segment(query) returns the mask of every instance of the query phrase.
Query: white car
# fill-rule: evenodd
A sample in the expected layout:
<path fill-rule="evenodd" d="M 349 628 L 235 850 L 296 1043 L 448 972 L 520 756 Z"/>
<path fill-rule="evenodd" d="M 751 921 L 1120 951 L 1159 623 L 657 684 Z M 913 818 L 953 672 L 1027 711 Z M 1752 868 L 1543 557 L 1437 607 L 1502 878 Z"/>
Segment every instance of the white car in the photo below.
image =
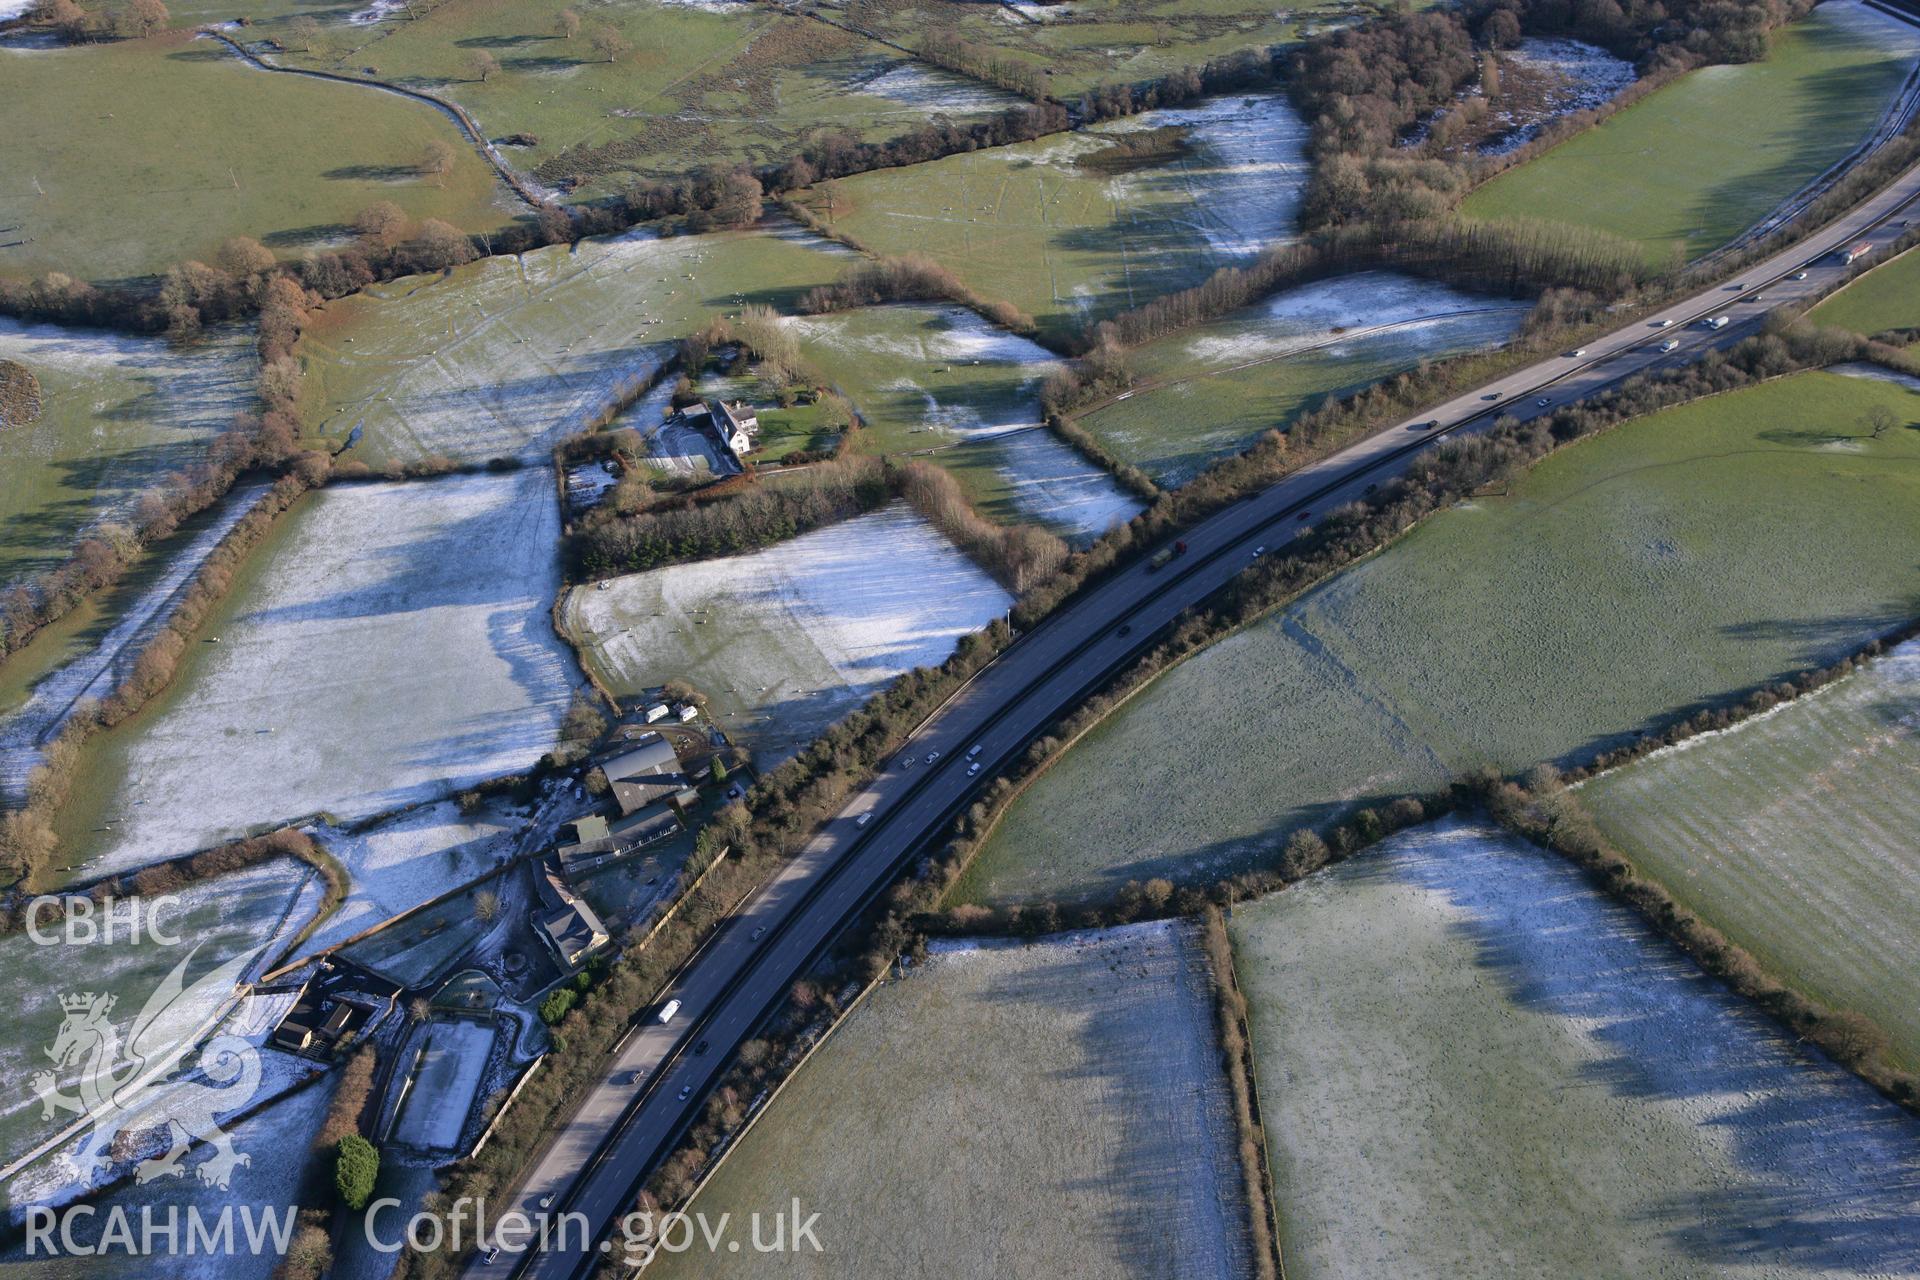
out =
<path fill-rule="evenodd" d="M 1582 348 L 1576 348 L 1566 353 L 1566 358 L 1578 358 L 1583 357 L 1586 353 L 1586 349 Z"/>
<path fill-rule="evenodd" d="M 873 815 L 870 811 L 858 816 L 855 820 L 856 826 L 863 827 L 868 824 Z"/>
<path fill-rule="evenodd" d="M 1809 278 L 1809 272 L 1805 270 L 1801 270 L 1796 273 L 1790 278 L 1795 281 L 1803 281 Z"/>
<path fill-rule="evenodd" d="M 1663 328 L 1663 329 L 1673 327 L 1674 321 L 1670 318 L 1659 320 L 1656 327 Z"/>
<path fill-rule="evenodd" d="M 981 768 L 981 764 L 977 761 L 968 766 L 967 772 L 968 776 L 972 776 L 977 775 Z"/>
<path fill-rule="evenodd" d="M 932 765 L 939 759 L 940 754 L 937 750 L 929 752 L 924 758 L 925 764 Z"/>

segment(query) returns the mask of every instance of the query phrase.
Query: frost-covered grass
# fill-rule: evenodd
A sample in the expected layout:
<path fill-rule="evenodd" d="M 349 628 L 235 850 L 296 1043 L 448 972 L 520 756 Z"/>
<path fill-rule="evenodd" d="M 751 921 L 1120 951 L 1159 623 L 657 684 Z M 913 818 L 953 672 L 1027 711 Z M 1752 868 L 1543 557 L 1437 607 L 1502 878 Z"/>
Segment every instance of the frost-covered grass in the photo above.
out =
<path fill-rule="evenodd" d="M 1873 130 L 1920 52 L 1920 31 L 1853 0 L 1829 0 L 1808 18 L 1774 34 L 1771 55 L 1762 62 L 1699 69 L 1540 157 L 1495 178 L 1467 198 L 1463 212 L 1478 218 L 1529 218 L 1591 227 L 1636 241 L 1655 267 L 1696 256 L 1735 237 L 1848 153 Z"/>
<path fill-rule="evenodd" d="M 578 587 L 566 596 L 561 620 L 588 663 L 617 695 L 637 694 L 678 678 L 705 692 L 719 724 L 765 764 L 784 759 L 900 673 L 945 660 L 961 636 L 987 623 L 1012 603 L 1006 592 L 909 508 L 897 504 L 746 555 L 677 566 L 612 579 L 610 588 Z"/>
<path fill-rule="evenodd" d="M 93 874 L 190 851 L 253 828 L 323 812 L 351 820 L 442 797 L 478 781 L 525 769 L 553 744 L 578 674 L 547 616 L 559 584 L 552 474 L 529 468 L 515 473 L 462 475 L 422 482 L 337 485 L 310 494 L 248 562 L 232 593 L 208 621 L 170 689 L 133 720 L 94 740 L 67 819 L 69 858 Z"/>
<path fill-rule="evenodd" d="M 1251 1263 L 1235 1133 L 1213 1025 L 1204 961 L 1186 926 L 1158 923 L 1034 942 L 942 946 L 921 969 L 874 992 L 798 1073 L 696 1201 L 711 1221 L 729 1211 L 737 1222 L 798 1199 L 820 1217 L 821 1254 L 804 1250 L 778 1258 L 783 1275 L 889 1279 L 901 1276 L 1222 1277 L 1248 1275 Z M 671 1278 L 769 1275 L 768 1257 L 701 1250 L 662 1259 L 649 1269 Z"/>
<path fill-rule="evenodd" d="M 1474 766 L 1516 770 L 1546 759 L 1581 758 L 1686 709 L 1838 656 L 1911 617 L 1920 587 L 1920 431 L 1898 430 L 1872 441 L 1860 420 L 1876 405 L 1920 422 L 1920 392 L 1817 372 L 1653 415 L 1549 457 L 1502 495 L 1486 495 L 1430 519 L 1391 547 L 1169 672 L 1076 746 L 1014 804 L 969 874 L 965 895 L 998 900 L 1111 891 L 1129 879 L 1213 876 L 1274 858 L 1289 832 L 1367 802 L 1439 786 Z M 1146 767 L 1178 785 L 1136 786 Z"/>
<path fill-rule="evenodd" d="M 201 460 L 207 441 L 230 425 L 234 414 L 253 407 L 255 361 L 248 333 L 237 328 L 219 330 L 188 344 L 47 325 L 26 325 L 0 317 L 0 359 L 24 364 L 39 381 L 43 405 L 38 419 L 25 425 L 0 426 L 0 585 L 63 560 L 81 533 L 102 520 L 125 519 L 136 499 L 165 474 Z"/>
<path fill-rule="evenodd" d="M 287 254 L 346 235 L 356 212 L 377 201 L 392 200 L 416 216 L 440 218 L 477 233 L 502 226 L 519 207 L 508 202 L 494 172 L 439 110 L 389 93 L 257 71 L 214 42 L 180 32 L 152 39 L 66 47 L 0 58 L 0 99 L 10 107 L 0 138 L 0 226 L 18 227 L 0 240 L 25 242 L 0 250 L 0 273 L 23 277 L 56 270 L 94 281 L 150 275 L 184 259 L 210 260 L 223 238 L 248 234 Z M 430 141 L 453 147 L 455 164 L 444 180 L 422 178 L 416 170 Z"/>
<path fill-rule="evenodd" d="M 14 1084 L 0 1098 L 0 1164 L 8 1164 L 73 1121 L 70 1111 L 46 1121 L 29 1082 L 36 1071 L 52 1066 L 46 1055 L 65 1016 L 59 998 L 73 992 L 108 992 L 117 998 L 110 1019 L 124 1031 L 178 963 L 194 955 L 185 979 L 191 993 L 180 1009 L 178 1044 L 213 1017 L 233 994 L 232 982 L 219 989 L 192 989 L 196 980 L 241 957 L 252 956 L 235 980 L 252 980 L 265 970 L 311 915 L 312 899 L 296 904 L 313 873 L 303 864 L 283 859 L 190 886 L 178 894 L 179 903 L 152 908 L 163 931 L 180 939 L 178 946 L 156 942 L 146 932 L 134 943 L 123 932 L 112 941 L 66 942 L 58 924 L 42 924 L 42 932 L 60 940 L 42 946 L 24 929 L 0 935 L 0 985 L 8 1012 L 5 1035 L 0 1038 L 0 1068 Z M 61 1087 L 71 1093 L 77 1069 L 61 1074 Z"/>
<path fill-rule="evenodd" d="M 439 455 L 477 462 L 495 457 L 544 458 L 557 438 L 580 429 L 624 387 L 645 380 L 671 353 L 671 344 L 718 313 L 735 312 L 746 302 L 788 307 L 809 287 L 836 279 L 847 263 L 797 237 L 748 232 L 661 240 L 637 232 L 509 257 L 485 259 L 444 276 L 410 277 L 328 304 L 300 344 L 310 378 L 305 425 L 313 435 L 342 442 L 357 425 L 365 437 L 347 456 L 379 463 Z"/>
<path fill-rule="evenodd" d="M 299 949 L 302 955 L 313 955 L 485 874 L 512 853 L 523 821 L 501 801 L 488 800 L 469 813 L 450 800 L 417 808 L 357 832 L 318 829 L 312 833 L 351 876 L 347 898 Z"/>
<path fill-rule="evenodd" d="M 984 297 L 1012 302 L 1056 338 L 1070 338 L 1089 322 L 1200 281 L 1219 266 L 1240 262 L 1288 233 L 1306 175 L 1305 129 L 1281 94 L 1224 99 L 1110 123 L 1092 130 L 964 154 L 905 168 L 878 171 L 838 181 L 832 210 L 819 192 L 803 195 L 823 218 L 881 254 L 922 253 L 942 262 Z M 1185 126 L 1189 149 L 1122 172 L 1105 171 L 1087 162 L 1111 146 L 1113 135 L 1162 126 Z"/>
<path fill-rule="evenodd" d="M 1484 828 L 1452 823 L 1408 833 L 1296 888 L 1236 909 L 1231 927 L 1251 1023 L 1289 1276 L 1468 1280 L 1525 1275 L 1770 1277 L 1910 1274 L 1920 1267 L 1920 1240 L 1911 1229 L 1920 1170 L 1920 1124 L 1849 1074 L 1806 1051 L 1555 857 Z"/>
<path fill-rule="evenodd" d="M 1920 1065 L 1920 978 L 1913 961 L 1920 944 L 1920 671 L 1920 643 L 1910 642 L 1837 686 L 1729 731 L 1672 749 L 1588 783 L 1580 793 L 1609 836 L 1648 874 L 1755 955 L 1771 972 L 1822 1002 L 1865 1013 L 1890 1033 L 1897 1059 L 1910 1070 Z"/>
<path fill-rule="evenodd" d="M 1330 18 L 1355 12 L 1359 7 L 1340 0 L 1261 4 L 1248 0 L 1143 0 L 1125 5 L 1082 0 L 1056 4 L 1017 0 L 997 4 L 968 0 L 921 0 L 884 6 L 854 5 L 845 0 L 827 0 L 823 10 L 844 20 L 850 18 L 910 47 L 931 30 L 949 31 L 972 44 L 992 47 L 1002 59 L 1033 68 L 1049 91 L 1067 101 L 1091 88 L 1148 80 L 1203 64 L 1212 59 L 1287 43 Z"/>
<path fill-rule="evenodd" d="M 1222 319 L 1139 348 L 1132 355 L 1137 385 L 1129 396 L 1084 414 L 1079 421 L 1116 455 L 1143 467 L 1165 485 L 1184 483 L 1215 457 L 1244 448 L 1267 429 L 1284 429 L 1305 410 L 1432 359 L 1490 346 L 1510 339 L 1525 316 L 1525 304 L 1464 293 L 1433 282 L 1381 272 L 1369 272 L 1305 285 Z"/>
<path fill-rule="evenodd" d="M 1910 251 L 1862 276 L 1816 307 L 1811 316 L 1818 322 L 1847 328 L 1866 335 L 1894 329 L 1920 328 L 1920 253 Z"/>
<path fill-rule="evenodd" d="M 393 1131 L 393 1140 L 423 1150 L 451 1150 L 458 1140 L 480 1084 L 495 1037 L 494 1027 L 463 1018 L 432 1022 L 422 1054 L 414 1067 L 414 1077 Z"/>
<path fill-rule="evenodd" d="M 995 328 L 970 311 L 954 306 L 890 306 L 791 321 L 807 361 L 858 408 L 864 425 L 853 446 L 866 453 L 922 456 L 953 471 L 979 512 L 1003 523 L 1039 522 L 1074 540 L 1089 540 L 1115 521 L 1129 519 L 1139 505 L 1101 470 L 1037 426 L 1044 416 L 1038 400 L 1039 382 L 1058 365 L 1057 358 L 1038 344 Z"/>

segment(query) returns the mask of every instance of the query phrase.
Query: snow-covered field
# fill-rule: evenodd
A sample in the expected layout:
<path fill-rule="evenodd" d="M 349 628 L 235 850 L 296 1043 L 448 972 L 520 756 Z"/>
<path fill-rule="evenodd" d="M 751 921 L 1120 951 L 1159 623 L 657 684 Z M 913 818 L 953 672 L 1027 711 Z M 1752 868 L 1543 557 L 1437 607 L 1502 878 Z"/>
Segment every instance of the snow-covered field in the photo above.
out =
<path fill-rule="evenodd" d="M 1446 320 L 1467 315 L 1498 316 L 1515 325 L 1528 309 L 1526 302 L 1470 294 L 1434 281 L 1376 270 L 1312 283 L 1274 296 L 1221 322 L 1164 343 L 1196 371 L 1227 368 L 1250 361 L 1271 359 L 1326 347 L 1338 354 L 1343 347 L 1393 331 L 1405 342 L 1418 343 L 1426 332 L 1441 328 Z M 1160 354 L 1163 344 L 1155 344 L 1155 371 L 1167 357 Z"/>
<path fill-rule="evenodd" d="M 1286 892 L 1235 908 L 1232 927 L 1242 983 L 1251 1000 L 1253 1041 L 1290 1276 L 1467 1280 L 1515 1276 L 1816 1276 L 1914 1274 L 1920 1267 L 1920 1237 L 1913 1229 L 1920 1175 L 1920 1124 L 1850 1074 L 1815 1056 L 1586 883 L 1570 864 L 1483 827 L 1451 821 L 1411 832 Z"/>
<path fill-rule="evenodd" d="M 1112 476 L 1045 429 L 1034 429 L 1003 437 L 992 442 L 1001 459 L 997 468 L 1011 492 L 1013 502 L 1035 520 L 1058 529 L 1076 543 L 1088 543 L 1114 525 L 1126 522 L 1141 510 L 1144 503 L 1119 486 Z"/>
<path fill-rule="evenodd" d="M 66 1015 L 60 999 L 81 992 L 104 992 L 116 998 L 108 1019 L 124 1034 L 180 962 L 192 956 L 180 1002 L 168 1006 L 166 1045 L 185 1045 L 202 1036 L 232 999 L 235 983 L 255 979 L 310 918 L 315 901 L 299 892 L 315 875 L 305 864 L 282 859 L 184 888 L 175 904 L 141 908 L 177 946 L 143 935 L 141 941 L 65 941 L 57 924 L 41 930 L 55 938 L 44 946 L 23 930 L 0 935 L 0 995 L 9 1014 L 0 1044 L 0 1071 L 12 1084 L 0 1097 L 0 1166 L 10 1166 L 75 1119 L 70 1112 L 45 1120 L 30 1081 L 37 1070 L 51 1066 L 45 1051 L 53 1045 Z M 45 1192 L 70 1177 L 70 1172 L 47 1169 L 33 1175 L 33 1186 Z M 60 1072 L 58 1084 L 70 1093 L 85 1062 Z M 10 1183 L 13 1204 L 23 1202 L 23 1184 Z M 230 965 L 224 982 L 209 978 Z"/>
<path fill-rule="evenodd" d="M 1283 93 L 1215 98 L 1197 105 L 1151 111 L 1101 128 L 1109 132 L 1127 132 L 1171 126 L 1185 127 L 1199 157 L 1180 165 L 1174 178 L 1159 170 L 1113 178 L 1116 199 L 1126 200 L 1135 184 L 1176 182 L 1192 192 L 1192 225 L 1217 254 L 1230 258 L 1250 258 L 1291 235 L 1310 167 L 1306 152 L 1309 130 Z"/>
<path fill-rule="evenodd" d="M 960 115 L 1002 111 L 1026 105 L 1024 100 L 1005 91 L 912 61 L 901 61 L 874 75 L 862 75 L 850 81 L 848 87 L 859 92 L 888 99 L 921 114 L 941 113 Z"/>
<path fill-rule="evenodd" d="M 88 874 L 124 868 L 201 847 L 258 826 L 324 812 L 349 820 L 386 812 L 529 766 L 552 745 L 577 678 L 569 653 L 551 629 L 548 612 L 558 587 L 557 518 L 550 471 L 534 468 L 511 473 L 450 476 L 432 481 L 331 486 L 308 497 L 277 543 L 255 556 L 256 573 L 209 623 L 206 635 L 158 712 L 94 743 L 100 754 L 95 776 L 111 833 L 92 836 Z"/>
<path fill-rule="evenodd" d="M 1117 456 L 1146 469 L 1165 485 L 1185 483 L 1212 459 L 1241 449 L 1268 429 L 1283 428 L 1329 395 L 1340 395 L 1431 360 L 1497 345 L 1510 339 L 1525 319 L 1526 303 L 1463 293 L 1433 282 L 1384 272 L 1368 272 L 1304 285 L 1213 322 L 1138 349 L 1133 356 L 1137 385 L 1126 398 L 1100 406 L 1079 420 Z"/>
<path fill-rule="evenodd" d="M 1853 33 L 1869 38 L 1884 51 L 1905 58 L 1920 58 L 1920 28 L 1902 16 L 1882 10 L 1859 0 L 1828 0 L 1819 6 L 1821 20 L 1837 23 Z"/>
<path fill-rule="evenodd" d="M 501 456 L 535 460 L 634 382 L 644 382 L 670 354 L 673 340 L 766 289 L 832 281 L 845 263 L 799 239 L 747 233 L 664 239 L 637 232 L 482 261 L 443 276 L 410 277 L 330 305 L 301 344 L 324 392 L 324 406 L 308 423 L 310 429 L 338 439 L 363 426 L 364 439 L 351 455 L 378 461 L 441 455 L 472 462 Z"/>
<path fill-rule="evenodd" d="M 1080 542 L 1091 539 L 1115 521 L 1129 519 L 1141 506 L 1106 473 L 1046 431 L 1032 429 L 1043 417 L 1038 394 L 1041 380 L 1058 366 L 1058 358 L 1035 342 L 992 326 L 974 312 L 957 306 L 902 305 L 790 320 L 808 358 L 860 411 L 865 427 L 857 446 L 872 453 L 924 453 L 928 460 L 957 466 L 964 482 L 970 469 L 988 470 L 997 478 L 990 492 L 973 492 L 976 505 L 1001 500 L 1012 510 L 1002 517 L 1036 521 Z M 965 446 L 957 453 L 927 452 L 955 443 Z"/>
<path fill-rule="evenodd" d="M 1041 380 L 1060 365 L 1058 357 L 1037 343 L 993 326 L 969 309 L 950 305 L 900 305 L 788 320 L 807 355 L 837 387 L 853 400 L 872 429 L 891 432 L 930 430 L 961 438 L 990 436 L 1039 423 L 1043 416 L 1037 395 Z"/>
<path fill-rule="evenodd" d="M 48 1280 L 269 1280 L 283 1259 L 271 1245 L 258 1254 L 247 1247 L 244 1225 L 249 1215 L 256 1224 L 268 1215 L 291 1224 L 302 1204 L 313 1136 L 318 1133 L 334 1090 L 333 1081 L 324 1079 L 284 1094 L 245 1119 L 227 1126 L 236 1151 L 246 1154 L 249 1163 L 235 1170 L 228 1189 L 206 1186 L 193 1176 L 160 1179 L 144 1185 L 123 1183 L 93 1201 L 98 1213 L 92 1220 L 75 1217 L 75 1238 L 88 1245 L 98 1241 L 109 1216 L 122 1211 L 138 1234 L 144 1211 L 161 1227 L 177 1212 L 182 1234 L 180 1248 L 170 1253 L 163 1247 L 145 1256 L 110 1248 L 97 1256 L 48 1257 L 44 1248 L 29 1259 L 23 1240 L 16 1240 L 0 1252 L 0 1271 Z M 189 1213 L 196 1211 L 211 1230 L 229 1207 L 233 1210 L 234 1232 L 239 1243 L 231 1254 L 188 1251 L 184 1245 Z M 188 1159 L 195 1164 L 203 1157 L 197 1153 Z"/>
<path fill-rule="evenodd" d="M 396 1141 L 424 1151 L 451 1151 L 457 1141 L 473 1103 L 496 1036 L 493 1026 L 464 1019 L 433 1022 L 428 1031 L 426 1044 L 415 1069 L 415 1076 L 392 1135 Z"/>
<path fill-rule="evenodd" d="M 202 459 L 206 442 L 230 426 L 235 413 L 254 407 L 255 359 L 248 330 L 232 326 L 211 332 L 189 345 L 0 318 L 0 359 L 24 364 L 40 382 L 43 408 L 34 422 L 0 428 L 0 588 L 16 575 L 62 559 L 80 534 L 98 521 L 125 518 L 136 499 L 163 474 Z"/>
<path fill-rule="evenodd" d="M 1502 55 L 1503 69 L 1508 73 L 1537 78 L 1541 87 L 1526 111 L 1509 108 L 1493 112 L 1492 120 L 1504 127 L 1497 137 L 1481 149 L 1487 154 L 1502 154 L 1516 149 L 1536 137 L 1543 126 L 1560 117 L 1601 106 L 1618 96 L 1638 78 L 1634 65 L 1597 46 L 1576 40 L 1526 37 L 1517 48 Z"/>
<path fill-rule="evenodd" d="M 900 673 L 946 659 L 960 636 L 989 622 L 1012 602 L 1006 592 L 909 508 L 898 504 L 750 554 L 660 569 L 613 579 L 610 589 L 577 588 L 568 595 L 562 619 L 584 654 L 617 692 L 633 693 L 677 678 L 705 692 L 721 726 L 766 765 L 782 760 Z"/>
<path fill-rule="evenodd" d="M 451 800 L 420 807 L 353 834 L 320 827 L 311 833 L 349 872 L 352 884 L 346 900 L 300 948 L 300 955 L 313 955 L 487 873 L 512 852 L 523 821 L 498 801 L 487 801 L 469 814 Z"/>
<path fill-rule="evenodd" d="M 723 1164 L 693 1206 L 710 1220 L 799 1201 L 819 1214 L 824 1251 L 783 1255 L 782 1274 L 843 1280 L 889 1280 L 916 1275 L 1182 1280 L 1253 1275 L 1246 1205 L 1205 965 L 1188 924 L 1157 922 L 1030 941 L 939 946 L 924 965 L 873 992 L 799 1072 Z M 646 1273 L 667 1279 L 765 1276 L 764 1259 L 698 1249 L 660 1259 Z"/>

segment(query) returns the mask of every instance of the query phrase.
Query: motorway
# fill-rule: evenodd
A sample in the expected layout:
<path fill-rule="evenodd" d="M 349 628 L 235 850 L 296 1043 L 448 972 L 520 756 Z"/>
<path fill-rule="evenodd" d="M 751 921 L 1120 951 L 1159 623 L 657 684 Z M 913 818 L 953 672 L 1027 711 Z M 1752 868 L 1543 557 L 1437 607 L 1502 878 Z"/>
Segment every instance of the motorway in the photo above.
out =
<path fill-rule="evenodd" d="M 908 858 L 943 836 L 974 793 L 1038 735 L 1150 644 L 1155 632 L 1226 585 L 1258 555 L 1281 546 L 1320 514 L 1363 496 L 1440 440 L 1486 429 L 1500 416 L 1532 418 L 1637 374 L 1691 363 L 1756 331 L 1768 310 L 1829 287 L 1842 269 L 1836 253 L 1861 240 L 1883 248 L 1899 237 L 1920 194 L 1920 165 L 1828 227 L 1733 278 L 1591 342 L 1580 352 L 1547 358 L 1356 443 L 1215 514 L 1183 535 L 1190 551 L 1156 572 L 1139 563 L 1093 588 L 1009 647 L 928 720 L 867 788 L 736 912 L 661 994 L 683 1005 L 671 1025 L 644 1019 L 620 1047 L 605 1076 L 555 1134 L 510 1204 L 488 1204 L 492 1220 L 509 1211 L 583 1214 L 592 1227 L 592 1245 L 571 1232 L 552 1246 L 471 1261 L 466 1274 L 476 1280 L 502 1280 L 518 1272 L 545 1280 L 572 1280 L 605 1254 L 599 1239 L 631 1205 L 642 1178 L 691 1123 L 732 1050 L 752 1034 L 851 915 L 885 888 Z M 1723 314 L 1729 323 L 1713 330 L 1701 322 Z"/>

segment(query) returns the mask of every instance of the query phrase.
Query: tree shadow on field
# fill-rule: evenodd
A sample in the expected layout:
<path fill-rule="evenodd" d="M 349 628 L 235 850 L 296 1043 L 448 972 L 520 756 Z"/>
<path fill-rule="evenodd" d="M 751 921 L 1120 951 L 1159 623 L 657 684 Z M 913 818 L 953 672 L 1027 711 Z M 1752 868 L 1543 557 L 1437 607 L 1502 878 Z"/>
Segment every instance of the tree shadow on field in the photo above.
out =
<path fill-rule="evenodd" d="M 460 48 L 495 49 L 513 48 L 535 41 L 550 38 L 528 35 L 489 35 L 462 38 L 454 41 L 454 46 Z"/>
<path fill-rule="evenodd" d="M 1447 822 L 1406 835 L 1330 874 L 1393 879 L 1441 896 L 1459 915 L 1451 927 L 1471 940 L 1479 966 L 1498 978 L 1518 1009 L 1562 1021 L 1596 1053 L 1565 1090 L 1595 1091 L 1648 1104 L 1681 1104 L 1667 1109 L 1715 1132 L 1703 1147 L 1724 1146 L 1733 1174 L 1691 1191 L 1616 1205 L 1621 1216 L 1703 1262 L 1879 1275 L 1920 1271 L 1920 1124 L 1849 1073 L 1796 1042 L 1620 906 L 1602 897 L 1568 863 L 1489 828 Z"/>
<path fill-rule="evenodd" d="M 165 55 L 168 60 L 189 63 L 231 63 L 242 66 L 225 46 L 216 42 L 197 42 L 191 45 L 172 51 Z"/>
<path fill-rule="evenodd" d="M 513 71 L 531 73 L 565 70 L 588 65 L 588 59 L 553 55 L 521 55 L 502 59 L 503 66 Z"/>
<path fill-rule="evenodd" d="M 319 176 L 328 180 L 367 182 L 388 182 L 421 180 L 423 176 L 419 166 L 411 164 L 357 164 L 336 167 L 325 171 Z"/>
<path fill-rule="evenodd" d="M 1920 592 L 1874 611 L 1843 614 L 1825 618 L 1759 619 L 1720 627 L 1721 635 L 1735 640 L 1776 645 L 1784 642 L 1792 647 L 1785 662 L 1770 673 L 1740 687 L 1684 705 L 1666 708 L 1631 728 L 1595 736 L 1554 758 L 1556 765 L 1569 766 L 1585 763 L 1601 752 L 1616 749 L 1644 735 L 1657 733 L 1696 714 L 1735 707 L 1756 687 L 1788 681 L 1805 670 L 1834 663 L 1875 637 L 1885 635 L 1920 615 Z"/>
<path fill-rule="evenodd" d="M 260 238 L 263 244 L 272 248 L 289 248 L 332 243 L 347 239 L 354 235 L 354 229 L 350 224 L 334 222 L 313 224 L 264 233 Z"/>
<path fill-rule="evenodd" d="M 1053 1058 L 1079 1064 L 1042 1070 L 1016 1065 L 1029 1079 L 1008 1092 L 1033 1107 L 1043 1133 L 1056 1097 L 1095 1113 L 1097 1125 L 1080 1137 L 1091 1167 L 1019 1193 L 1076 1205 L 1087 1220 L 1063 1225 L 1063 1239 L 1098 1238 L 1103 1251 L 1125 1262 L 1124 1274 L 1145 1276 L 1244 1275 L 1253 1272 L 1235 1130 L 1220 1059 L 1204 965 L 1189 925 L 1135 927 L 1089 935 L 1061 935 L 1044 946 L 1043 961 L 1000 977 L 981 993 L 980 1000 L 1033 1007 L 1052 1019 L 1055 1033 L 1073 1049 Z"/>

